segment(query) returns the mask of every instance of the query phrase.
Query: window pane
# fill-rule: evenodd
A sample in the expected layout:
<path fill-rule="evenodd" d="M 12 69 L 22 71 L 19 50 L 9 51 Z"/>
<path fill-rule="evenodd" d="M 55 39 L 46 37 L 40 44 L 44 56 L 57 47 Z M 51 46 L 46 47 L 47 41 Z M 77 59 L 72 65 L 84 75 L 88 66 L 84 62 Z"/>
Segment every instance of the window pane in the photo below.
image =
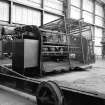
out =
<path fill-rule="evenodd" d="M 30 5 L 34 7 L 41 7 L 41 0 L 13 0 L 16 1 L 22 4 L 29 5 Z"/>
<path fill-rule="evenodd" d="M 99 38 L 95 37 L 95 46 L 102 46 L 101 41 L 102 43 L 102 38 Z"/>
<path fill-rule="evenodd" d="M 41 4 L 41 0 L 27 0 L 34 3 L 36 3 Z M 25 1 L 26 0 L 24 0 L 24 1 Z"/>
<path fill-rule="evenodd" d="M 95 27 L 95 37 L 102 37 L 103 30 L 100 28 Z"/>
<path fill-rule="evenodd" d="M 93 12 L 93 1 L 91 0 L 83 0 L 83 9 L 89 11 L 89 12 Z"/>
<path fill-rule="evenodd" d="M 5 2 L 1 1 L 0 2 L 0 20 L 9 21 L 9 4 Z"/>
<path fill-rule="evenodd" d="M 16 6 L 15 9 L 15 22 L 17 23 L 21 23 L 22 20 L 21 16 L 22 18 L 22 8 L 20 6 Z"/>
<path fill-rule="evenodd" d="M 40 26 L 41 24 L 41 15 L 40 11 L 37 11 L 33 10 L 32 15 L 32 25 L 35 25 Z M 30 18 L 29 16 L 28 18 Z"/>
<path fill-rule="evenodd" d="M 75 7 L 71 6 L 71 15 L 70 13 L 71 17 L 71 18 L 76 19 L 80 19 L 80 9 L 79 9 Z"/>
<path fill-rule="evenodd" d="M 103 18 L 96 16 L 95 17 L 95 24 L 99 26 L 103 26 Z"/>
<path fill-rule="evenodd" d="M 59 18 L 60 18 L 60 17 L 50 14 L 45 13 L 44 16 L 44 24 L 50 22 Z"/>
<path fill-rule="evenodd" d="M 63 14 L 63 3 L 61 1 L 55 0 L 45 0 L 44 3 L 44 9 L 55 13 Z"/>
<path fill-rule="evenodd" d="M 89 23 L 93 23 L 93 14 L 89 13 L 85 11 L 84 10 L 83 15 L 84 21 Z"/>
<path fill-rule="evenodd" d="M 14 23 L 25 24 L 32 25 L 36 25 L 40 26 L 41 24 L 41 20 L 40 22 L 41 18 L 41 14 L 40 11 L 35 10 L 30 8 L 27 8 L 23 6 L 14 5 L 13 8 L 13 21 Z"/>
<path fill-rule="evenodd" d="M 71 0 L 71 4 L 75 6 L 80 7 L 80 0 Z"/>
<path fill-rule="evenodd" d="M 28 16 L 28 8 L 23 7 L 22 12 L 23 10 L 22 15 L 23 13 L 22 18 L 22 22 L 23 24 L 27 24 Z"/>
<path fill-rule="evenodd" d="M 101 28 L 95 27 L 95 46 L 101 46 L 102 37 L 103 31 Z"/>
<path fill-rule="evenodd" d="M 32 16 L 33 14 L 31 9 L 28 9 L 28 15 L 26 16 L 28 16 L 27 20 L 27 24 L 30 25 L 32 24 Z M 29 19 L 29 17 L 30 17 L 30 18 Z"/>
<path fill-rule="evenodd" d="M 102 6 L 98 4 L 96 4 L 95 14 L 100 16 L 103 17 L 104 17 L 104 11 Z"/>
<path fill-rule="evenodd" d="M 102 47 L 95 47 L 94 50 L 95 54 L 101 56 L 102 54 Z"/>

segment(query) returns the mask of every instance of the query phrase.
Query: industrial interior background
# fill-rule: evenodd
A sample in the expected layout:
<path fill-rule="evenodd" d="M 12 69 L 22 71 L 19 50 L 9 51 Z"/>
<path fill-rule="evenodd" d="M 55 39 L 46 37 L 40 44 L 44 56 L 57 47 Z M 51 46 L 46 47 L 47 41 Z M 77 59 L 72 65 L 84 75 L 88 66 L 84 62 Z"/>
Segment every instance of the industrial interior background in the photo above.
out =
<path fill-rule="evenodd" d="M 62 0 L 0 0 L 0 26 L 9 26 L 13 27 L 17 25 L 35 25 L 39 26 L 54 20 L 64 16 L 64 9 L 63 11 L 64 6 Z M 67 0 L 67 2 L 69 9 L 67 10 L 68 14 L 68 17 L 79 20 L 79 19 L 83 19 L 84 21 L 85 22 L 90 23 L 92 26 L 92 31 L 93 35 L 92 36 L 94 43 L 94 51 L 96 55 L 96 57 L 101 57 L 104 52 L 103 53 L 104 48 L 101 46 L 104 46 L 105 36 L 105 30 L 104 32 L 105 26 L 105 1 L 103 0 Z M 2 56 L 2 42 L 0 39 L 0 56 Z M 0 36 L 1 38 L 1 33 Z"/>
<path fill-rule="evenodd" d="M 67 103 L 73 103 L 70 105 L 87 105 L 87 96 L 91 94 L 91 88 L 92 90 L 92 95 L 96 98 L 95 101 L 89 98 L 89 105 L 105 105 L 105 97 L 101 97 L 101 93 L 103 95 L 105 87 L 104 76 L 105 78 L 105 66 L 104 68 L 105 60 L 105 4 L 105 0 L 0 0 L 0 105 L 14 105 L 15 102 L 18 105 L 32 105 L 36 104 L 36 98 L 38 102 L 37 101 L 38 105 L 40 105 L 40 99 L 44 103 L 46 96 L 43 94 L 47 94 L 47 100 L 48 102 L 52 101 L 52 97 L 50 97 L 48 90 L 46 93 L 46 88 L 43 89 L 44 85 L 43 85 L 43 80 L 46 80 L 45 87 L 52 92 L 53 88 L 55 93 L 56 94 L 61 93 L 56 85 L 52 81 L 60 80 L 57 83 L 62 87 L 67 85 L 66 89 L 70 88 L 69 83 L 74 86 L 73 88 L 79 90 L 74 84 L 77 80 L 77 84 L 82 83 L 80 82 L 83 78 L 83 83 L 81 86 L 89 91 L 84 91 L 86 93 L 86 97 L 82 94 L 80 98 L 84 103 L 77 103 L 81 100 L 78 99 L 78 91 L 76 99 L 75 96 L 71 97 L 71 94 L 66 93 L 66 90 L 62 90 L 64 94 L 67 99 Z M 23 94 L 20 90 L 24 92 L 29 92 L 36 97 L 34 97 L 34 102 L 27 100 L 27 94 L 21 97 L 16 95 L 15 98 L 11 91 L 7 92 L 4 90 L 11 90 L 11 87 L 14 88 L 16 93 Z M 101 92 L 99 97 L 103 99 L 101 104 L 100 98 L 97 102 L 97 97 L 96 91 Z M 82 67 L 85 63 L 87 68 L 82 68 L 83 71 L 81 73 L 79 66 Z M 82 62 L 82 66 L 77 64 L 77 60 L 78 61 Z M 39 85 L 39 90 L 38 89 L 36 85 Z M 81 92 L 82 89 L 83 88 L 79 88 Z M 41 89 L 41 96 L 39 95 Z M 70 96 L 71 100 L 69 100 L 69 94 Z M 72 100 L 73 98 L 73 102 L 68 102 Z M 75 62 L 75 65 L 71 65 Z M 72 70 L 77 72 L 71 72 Z M 64 102 L 60 100 L 62 104 Z M 55 69 L 58 70 L 56 73 Z M 60 99 L 59 95 L 57 98 Z M 38 33 L 40 29 L 40 34 Z M 16 32 L 15 34 L 11 32 Z M 91 63 L 95 64 L 89 65 Z M 58 105 L 57 103 L 53 105 Z M 42 82 L 40 85 L 38 84 Z M 74 82 L 73 84 L 70 82 Z M 55 90 L 58 89 L 58 91 Z"/>

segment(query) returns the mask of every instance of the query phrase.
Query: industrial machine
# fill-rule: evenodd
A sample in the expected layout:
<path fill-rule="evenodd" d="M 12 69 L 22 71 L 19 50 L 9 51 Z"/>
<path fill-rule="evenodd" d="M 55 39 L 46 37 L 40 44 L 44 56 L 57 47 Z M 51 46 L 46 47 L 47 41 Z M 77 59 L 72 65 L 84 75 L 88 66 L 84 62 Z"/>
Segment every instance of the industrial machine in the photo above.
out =
<path fill-rule="evenodd" d="M 36 75 L 40 76 L 45 75 L 50 73 L 67 72 L 72 70 L 77 67 L 80 67 L 84 65 L 88 65 L 95 62 L 94 48 L 94 44 L 92 38 L 92 36 L 91 25 L 84 22 L 80 20 L 66 19 L 61 18 L 43 25 L 38 28 L 37 26 L 31 25 L 22 26 L 9 28 L 7 27 L 3 27 L 2 31 L 3 47 L 3 51 L 10 54 L 12 53 L 12 66 L 13 70 L 21 74 L 27 75 L 30 76 L 36 76 Z"/>
<path fill-rule="evenodd" d="M 5 56 L 3 57 L 8 56 L 9 57 L 13 55 L 11 55 L 12 53 L 12 41 L 14 36 L 13 31 L 15 27 L 6 26 L 2 26 L 1 31 L 1 43 L 2 53 L 2 57 Z"/>
<path fill-rule="evenodd" d="M 65 22 L 65 20 L 60 18 L 52 22 L 51 22 L 39 27 L 39 28 L 35 26 L 31 25 L 22 26 L 20 27 L 16 27 L 14 31 L 14 36 L 17 37 L 16 39 L 12 41 L 12 48 L 13 52 L 12 63 L 12 69 L 19 73 L 30 76 L 36 76 L 36 75 L 40 76 L 52 73 L 65 72 L 67 72 L 74 69 L 74 68 L 84 66 L 82 65 L 87 65 L 94 62 L 95 56 L 94 58 L 94 53 L 92 37 L 91 27 L 89 24 L 71 19 L 67 19 Z"/>
<path fill-rule="evenodd" d="M 15 28 L 14 34 L 17 36 L 17 39 L 12 42 L 13 44 L 13 49 L 12 47 L 13 51 L 12 64 L 13 71 L 14 70 L 19 73 L 22 74 L 26 75 L 25 74 L 26 72 L 30 74 L 31 76 L 33 73 L 40 74 L 39 66 L 40 62 L 39 64 L 40 58 L 39 59 L 40 55 L 40 44 L 39 46 L 40 40 L 40 34 L 38 28 L 35 26 L 22 26 L 24 27 L 19 27 Z"/>
<path fill-rule="evenodd" d="M 28 25 L 19 27 L 16 27 L 14 31 L 14 35 L 12 43 L 12 54 L 13 52 L 12 61 L 12 67 L 10 63 L 10 65 L 1 65 L 0 68 L 0 82 L 4 84 L 5 83 L 7 84 L 6 85 L 11 83 L 13 87 L 14 88 L 25 91 L 31 91 L 31 94 L 36 95 L 37 105 L 92 105 L 105 105 L 105 88 L 104 90 L 105 84 L 104 80 L 105 78 L 105 73 L 103 72 L 102 71 L 100 75 L 98 72 L 94 72 L 95 67 L 94 69 L 93 67 L 92 74 L 92 75 L 88 72 L 92 70 L 90 69 L 89 68 L 86 72 L 80 71 L 82 72 L 77 72 L 73 74 L 69 71 L 74 70 L 81 69 L 83 65 L 88 65 L 92 63 L 94 63 L 95 60 L 92 36 L 91 27 L 89 24 L 82 22 L 84 21 L 79 21 L 71 19 L 63 20 L 65 19 L 59 19 L 52 22 L 46 24 L 42 26 L 38 27 L 32 25 Z M 102 70 L 104 71 L 103 68 L 97 68 Z M 86 70 L 85 68 L 81 70 Z M 55 75 L 55 73 L 57 74 L 59 75 Z M 75 77 L 74 79 L 71 77 Z"/>

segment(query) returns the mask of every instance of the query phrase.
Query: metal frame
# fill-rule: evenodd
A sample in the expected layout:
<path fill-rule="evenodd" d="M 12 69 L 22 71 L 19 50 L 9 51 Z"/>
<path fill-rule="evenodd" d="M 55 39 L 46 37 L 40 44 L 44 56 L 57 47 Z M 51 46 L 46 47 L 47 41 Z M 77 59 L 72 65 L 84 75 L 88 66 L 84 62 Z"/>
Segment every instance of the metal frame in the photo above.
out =
<path fill-rule="evenodd" d="M 80 34 L 81 40 L 80 45 L 82 48 L 83 59 L 84 64 L 87 64 L 86 61 L 87 63 L 86 59 L 88 59 L 88 57 L 85 59 L 84 56 L 83 42 L 82 39 L 83 41 L 82 36 L 82 32 L 84 32 L 88 30 L 91 34 L 90 34 L 91 42 L 92 40 L 92 36 L 91 35 L 92 35 L 91 30 L 91 28 L 87 29 L 84 30 L 85 27 L 86 29 L 86 26 L 92 27 L 90 25 L 84 22 L 79 21 L 81 22 L 75 20 L 66 18 L 64 19 L 60 18 L 62 19 L 58 19 L 54 21 L 48 23 L 42 26 L 41 27 L 43 32 L 51 32 L 57 34 L 57 33 L 62 34 L 63 32 L 66 36 L 66 41 L 68 44 L 67 43 L 68 49 L 68 51 L 67 51 L 69 55 L 68 57 L 69 59 L 69 64 L 72 68 L 71 63 L 71 58 L 69 57 L 71 53 L 69 52 L 71 52 L 70 49 L 70 44 L 69 46 L 70 42 L 69 40 L 68 42 L 69 37 L 73 34 Z M 73 26 L 74 27 L 75 27 L 73 31 L 75 32 L 71 32 Z M 93 51 L 93 46 L 92 49 Z M 77 21 L 77 25 L 76 23 Z M 89 51 L 88 49 L 87 51 Z M 86 55 L 88 56 L 90 55 Z M 85 60 L 84 62 L 84 58 Z M 72 43 L 73 45 L 73 42 Z M 43 43 L 42 44 L 43 46 Z"/>

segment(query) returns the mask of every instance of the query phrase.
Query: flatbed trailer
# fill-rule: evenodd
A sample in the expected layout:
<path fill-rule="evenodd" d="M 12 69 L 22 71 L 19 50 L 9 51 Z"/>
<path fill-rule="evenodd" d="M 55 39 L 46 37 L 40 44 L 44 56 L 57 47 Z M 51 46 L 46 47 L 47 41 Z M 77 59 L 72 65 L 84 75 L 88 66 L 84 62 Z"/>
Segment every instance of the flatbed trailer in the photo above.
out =
<path fill-rule="evenodd" d="M 16 81 L 16 83 L 17 87 L 22 89 L 21 83 L 27 82 L 26 83 L 32 84 L 33 88 L 33 94 L 36 96 L 38 105 L 78 105 L 76 104 L 81 105 L 105 105 L 105 72 L 104 70 L 105 68 L 96 68 L 88 69 L 84 71 L 80 71 L 65 73 L 61 73 L 59 74 L 46 76 L 37 78 L 38 77 L 27 77 L 23 75 L 19 74 L 15 72 L 12 72 L 12 70 L 3 65 L 1 66 L 0 67 L 0 81 L 4 79 L 5 78 L 6 80 L 11 79 L 15 81 Z M 2 70 L 6 72 L 1 72 Z M 8 70 L 9 72 L 9 73 L 7 72 Z M 100 73 L 99 71 L 100 69 Z M 76 78 L 73 78 L 74 77 Z"/>

